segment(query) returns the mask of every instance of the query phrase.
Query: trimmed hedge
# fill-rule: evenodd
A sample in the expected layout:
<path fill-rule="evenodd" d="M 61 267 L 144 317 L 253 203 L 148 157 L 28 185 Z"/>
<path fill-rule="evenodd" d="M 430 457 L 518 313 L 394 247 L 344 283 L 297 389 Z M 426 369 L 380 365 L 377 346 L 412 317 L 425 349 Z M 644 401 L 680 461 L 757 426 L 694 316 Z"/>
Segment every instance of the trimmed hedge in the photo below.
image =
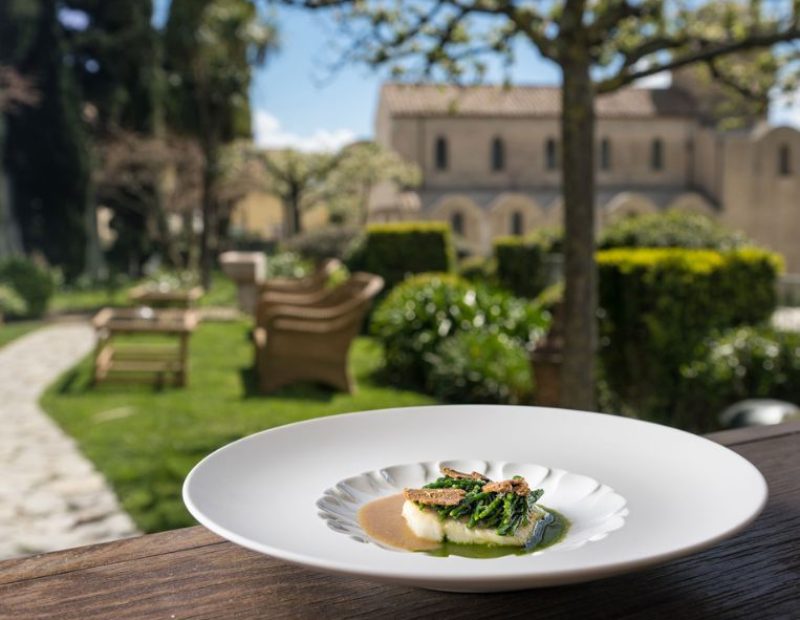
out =
<path fill-rule="evenodd" d="M 625 218 L 611 224 L 602 231 L 598 245 L 599 249 L 607 249 L 623 247 L 666 247 L 729 250 L 743 247 L 748 242 L 744 235 L 728 230 L 713 219 L 701 214 L 683 211 L 669 211 L 658 213 L 638 215 Z"/>
<path fill-rule="evenodd" d="M 497 267 L 495 259 L 481 256 L 472 256 L 461 261 L 458 266 L 458 272 L 460 276 L 471 282 L 482 283 L 492 286 L 496 285 L 496 271 Z"/>
<path fill-rule="evenodd" d="M 542 229 L 526 237 L 501 237 L 494 240 L 493 248 L 496 264 L 496 274 L 499 284 L 518 296 L 534 298 L 551 283 L 551 270 L 550 256 L 561 251 L 563 236 L 558 230 Z"/>
<path fill-rule="evenodd" d="M 446 223 L 432 222 L 406 222 L 404 223 L 376 224 L 368 225 L 363 245 L 350 260 L 348 266 L 351 270 L 362 270 L 380 275 L 384 278 L 387 291 L 410 275 L 428 272 L 453 272 L 455 267 L 455 257 L 450 229 Z"/>
<path fill-rule="evenodd" d="M 522 344 L 504 334 L 485 331 L 465 331 L 445 340 L 428 358 L 431 368 L 428 378 L 429 391 L 440 400 L 455 403 L 498 404 L 523 404 L 529 402 L 533 389 L 533 382 L 528 352 Z"/>
<path fill-rule="evenodd" d="M 601 357 L 605 376 L 612 391 L 619 400 L 642 417 L 668 422 L 672 421 L 681 383 L 680 367 L 692 359 L 702 341 L 714 330 L 765 321 L 770 317 L 776 305 L 775 283 L 783 263 L 776 254 L 754 248 L 745 248 L 729 252 L 670 248 L 652 249 L 618 249 L 599 252 L 597 258 L 599 273 L 599 297 L 602 310 L 601 331 Z"/>
<path fill-rule="evenodd" d="M 718 416 L 725 408 L 739 401 L 749 398 L 774 398 L 800 404 L 800 334 L 780 332 L 768 327 L 743 327 L 720 333 L 708 338 L 701 346 L 695 360 L 683 366 L 680 371 L 684 382 L 682 393 L 682 402 L 678 410 L 680 426 L 696 432 L 708 432 L 719 428 Z"/>
<path fill-rule="evenodd" d="M 372 317 L 371 333 L 383 342 L 385 350 L 385 367 L 387 380 L 398 386 L 424 390 L 428 387 L 429 355 L 436 352 L 440 344 L 457 333 L 478 330 L 496 334 L 501 333 L 525 346 L 539 338 L 547 325 L 549 316 L 532 303 L 513 297 L 505 292 L 494 292 L 483 286 L 471 283 L 455 275 L 443 274 L 423 274 L 409 278 L 393 289 L 378 307 Z"/>

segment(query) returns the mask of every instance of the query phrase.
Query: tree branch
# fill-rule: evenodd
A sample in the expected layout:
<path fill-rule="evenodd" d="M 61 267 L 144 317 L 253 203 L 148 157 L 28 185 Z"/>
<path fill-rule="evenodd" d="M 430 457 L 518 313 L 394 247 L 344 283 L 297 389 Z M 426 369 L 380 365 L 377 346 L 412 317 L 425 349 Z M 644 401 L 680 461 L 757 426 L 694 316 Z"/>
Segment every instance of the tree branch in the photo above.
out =
<path fill-rule="evenodd" d="M 739 82 L 730 76 L 725 74 L 718 65 L 718 58 L 712 58 L 705 62 L 713 79 L 728 88 L 736 92 L 744 98 L 750 100 L 760 100 L 764 98 L 764 93 L 760 93 L 753 89 Z"/>
<path fill-rule="evenodd" d="M 596 86 L 596 92 L 601 93 L 614 91 L 639 79 L 667 71 L 671 71 L 698 62 L 707 62 L 726 55 L 772 46 L 778 43 L 800 38 L 800 28 L 794 25 L 784 30 L 770 33 L 756 34 L 736 41 L 716 42 L 701 39 L 687 40 L 681 45 L 681 38 L 653 39 L 645 42 L 630 55 L 637 55 L 639 60 L 649 55 L 689 45 L 695 48 L 676 55 L 666 62 L 654 63 L 643 69 L 635 70 L 627 60 L 615 75 L 599 82 Z M 647 54 L 639 53 L 642 48 L 650 50 Z"/>

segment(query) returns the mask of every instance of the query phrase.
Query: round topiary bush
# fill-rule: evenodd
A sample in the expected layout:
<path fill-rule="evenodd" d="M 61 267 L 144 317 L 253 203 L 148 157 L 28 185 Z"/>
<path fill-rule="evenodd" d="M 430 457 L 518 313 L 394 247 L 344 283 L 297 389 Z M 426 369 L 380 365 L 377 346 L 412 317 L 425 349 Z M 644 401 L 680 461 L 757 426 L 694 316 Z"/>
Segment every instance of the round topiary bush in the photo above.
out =
<path fill-rule="evenodd" d="M 497 334 L 502 333 L 524 346 L 541 336 L 548 324 L 549 315 L 534 304 L 513 297 L 506 293 L 491 291 L 484 286 L 471 283 L 457 276 L 445 274 L 423 274 L 409 278 L 395 288 L 384 300 L 373 314 L 370 332 L 383 342 L 385 350 L 385 367 L 388 380 L 395 385 L 425 390 L 430 366 L 427 356 L 436 351 L 442 342 L 460 332 L 479 330 Z"/>
<path fill-rule="evenodd" d="M 25 258 L 11 258 L 0 263 L 0 282 L 7 284 L 21 297 L 25 304 L 26 316 L 34 318 L 41 317 L 45 313 L 50 299 L 55 291 L 55 279 L 50 271 Z"/>
<path fill-rule="evenodd" d="M 527 349 L 516 340 L 504 334 L 485 331 L 469 331 L 460 333 L 443 341 L 434 353 L 428 355 L 427 360 L 430 365 L 428 380 L 428 391 L 443 401 L 457 403 L 517 404 L 529 402 L 533 389 L 533 383 Z"/>
<path fill-rule="evenodd" d="M 0 284 L 0 322 L 6 316 L 24 316 L 26 309 L 25 301 L 18 295 L 14 289 L 9 286 Z"/>

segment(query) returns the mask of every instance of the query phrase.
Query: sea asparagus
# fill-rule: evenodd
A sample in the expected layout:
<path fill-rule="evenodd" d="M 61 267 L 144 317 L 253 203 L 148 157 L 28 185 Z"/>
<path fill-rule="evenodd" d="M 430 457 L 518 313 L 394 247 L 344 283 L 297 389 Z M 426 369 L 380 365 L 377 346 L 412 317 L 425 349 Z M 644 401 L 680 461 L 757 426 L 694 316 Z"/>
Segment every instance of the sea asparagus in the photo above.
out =
<path fill-rule="evenodd" d="M 521 525 L 527 525 L 529 521 L 528 516 L 534 505 L 544 494 L 542 489 L 529 490 L 526 495 L 513 492 L 500 492 L 493 490 L 482 491 L 488 479 L 462 478 L 444 476 L 422 487 L 428 489 L 441 489 L 452 488 L 465 490 L 464 498 L 456 506 L 429 506 L 428 509 L 435 509 L 442 520 L 449 518 L 467 518 L 467 527 L 472 528 L 479 526 L 495 530 L 500 536 L 513 535 Z M 513 480 L 525 480 L 520 476 L 514 476 Z"/>

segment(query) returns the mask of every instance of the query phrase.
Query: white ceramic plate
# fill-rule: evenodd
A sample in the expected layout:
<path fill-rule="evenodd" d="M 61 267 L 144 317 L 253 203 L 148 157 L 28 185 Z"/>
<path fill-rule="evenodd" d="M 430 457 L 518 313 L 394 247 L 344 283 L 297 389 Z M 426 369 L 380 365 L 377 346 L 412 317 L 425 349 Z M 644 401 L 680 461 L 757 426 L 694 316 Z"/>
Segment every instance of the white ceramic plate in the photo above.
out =
<path fill-rule="evenodd" d="M 184 484 L 184 500 L 191 514 L 210 530 L 242 546 L 320 571 L 357 576 L 393 583 L 452 591 L 490 592 L 581 582 L 647 567 L 703 549 L 749 525 L 760 512 L 767 498 L 767 485 L 756 468 L 731 450 L 692 434 L 649 423 L 613 416 L 559 409 L 492 406 L 441 406 L 386 410 L 336 416 L 275 428 L 235 442 L 209 455 L 191 471 Z M 564 541 L 534 554 L 487 559 L 440 557 L 388 549 L 372 542 L 360 529 L 354 514 L 364 501 L 436 478 L 439 462 L 485 471 L 494 477 L 520 472 L 546 491 L 541 503 L 565 514 L 574 524 Z"/>

